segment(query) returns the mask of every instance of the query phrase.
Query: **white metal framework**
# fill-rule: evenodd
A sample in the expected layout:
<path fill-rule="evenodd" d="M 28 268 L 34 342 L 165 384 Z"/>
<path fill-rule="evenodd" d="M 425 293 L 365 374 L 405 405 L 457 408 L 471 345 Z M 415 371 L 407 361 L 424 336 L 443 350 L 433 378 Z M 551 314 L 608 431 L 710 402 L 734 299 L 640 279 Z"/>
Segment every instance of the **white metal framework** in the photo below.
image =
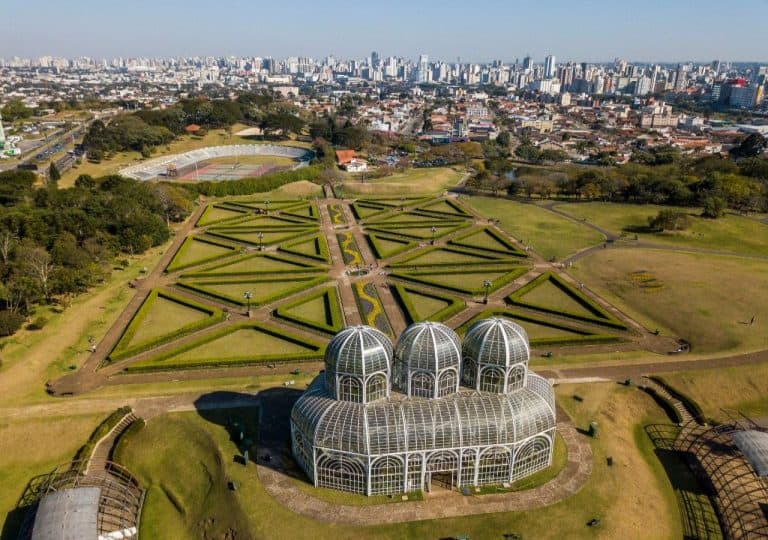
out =
<path fill-rule="evenodd" d="M 529 348 L 525 331 L 507 319 L 487 319 L 472 325 L 463 344 L 452 330 L 436 323 L 418 323 L 405 330 L 394 349 L 395 385 L 401 392 L 391 392 L 393 349 L 386 336 L 372 327 L 349 327 L 333 337 L 326 351 L 326 367 L 292 408 L 291 420 L 292 445 L 294 457 L 315 485 L 370 495 L 399 493 L 432 488 L 437 483 L 451 487 L 513 482 L 551 465 L 555 430 L 555 399 L 550 382 L 528 371 Z"/>

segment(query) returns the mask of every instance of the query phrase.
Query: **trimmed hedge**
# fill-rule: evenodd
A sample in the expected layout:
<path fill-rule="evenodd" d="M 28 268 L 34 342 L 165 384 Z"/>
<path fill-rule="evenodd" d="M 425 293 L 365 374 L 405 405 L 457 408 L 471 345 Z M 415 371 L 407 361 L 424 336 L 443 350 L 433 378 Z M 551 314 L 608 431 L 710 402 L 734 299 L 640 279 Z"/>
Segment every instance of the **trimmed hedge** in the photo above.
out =
<path fill-rule="evenodd" d="M 132 412 L 131 406 L 123 406 L 110 413 L 95 429 L 91 434 L 85 444 L 79 448 L 72 461 L 89 460 L 97 443 L 111 431 L 128 414 Z"/>
<path fill-rule="evenodd" d="M 581 329 L 553 321 L 518 312 L 494 310 L 486 310 L 465 323 L 462 326 L 458 331 L 463 334 L 469 327 L 472 324 L 478 320 L 495 316 L 505 317 L 519 321 L 525 321 L 573 333 L 578 335 L 571 337 L 558 337 L 533 339 L 529 341 L 532 346 L 556 346 L 612 343 L 622 341 L 621 337 L 604 334 L 597 334 L 588 330 Z"/>
<path fill-rule="evenodd" d="M 209 204 L 205 209 L 195 224 L 196 227 L 201 227 L 210 225 L 216 223 L 232 220 L 238 220 L 248 215 L 247 211 L 240 209 L 227 207 L 226 205 L 214 204 Z M 239 213 L 242 215 L 223 218 L 219 218 L 211 221 L 207 221 L 211 212 L 212 214 L 215 209 L 221 209 Z"/>
<path fill-rule="evenodd" d="M 208 228 L 207 231 L 211 232 L 219 230 L 238 231 L 257 230 L 291 230 L 300 228 L 307 229 L 316 227 L 317 224 L 282 214 L 278 215 L 261 216 L 255 215 L 250 216 L 245 219 L 239 217 L 236 221 L 228 222 L 223 222 Z M 284 223 L 278 224 L 259 224 L 258 221 L 262 219 L 279 221 Z"/>
<path fill-rule="evenodd" d="M 527 257 L 527 254 L 505 238 L 499 234 L 493 229 L 489 227 L 483 227 L 478 229 L 474 229 L 466 233 L 453 238 L 447 242 L 449 244 L 462 247 L 470 247 L 477 250 L 489 251 L 494 253 L 509 254 L 520 257 Z M 463 243 L 462 240 L 469 238 L 483 231 L 508 249 L 496 249 L 478 246 L 474 246 L 468 243 Z"/>
<path fill-rule="evenodd" d="M 305 206 L 298 207 L 294 209 L 293 207 L 289 211 L 281 210 L 281 215 L 289 216 L 304 220 L 319 221 L 319 212 L 315 203 L 310 201 L 305 208 Z M 306 207 L 307 212 L 305 213 L 300 213 L 300 211 L 304 211 Z"/>
<path fill-rule="evenodd" d="M 416 309 L 409 297 L 407 293 L 411 291 L 417 294 L 440 300 L 449 301 L 449 305 L 435 313 L 430 315 L 429 320 L 436 322 L 441 322 L 462 311 L 466 306 L 465 302 L 460 299 L 449 297 L 434 293 L 398 284 L 393 284 L 394 296 L 403 310 L 407 323 L 410 324 L 424 320 L 419 317 Z"/>
<path fill-rule="evenodd" d="M 256 307 L 281 299 L 306 289 L 321 284 L 329 279 L 325 274 L 321 276 L 298 276 L 290 278 L 257 279 L 245 280 L 212 280 L 201 282 L 192 282 L 178 281 L 176 285 L 200 295 L 240 306 L 245 306 L 249 303 L 242 297 L 235 298 L 213 292 L 206 289 L 204 285 L 237 284 L 242 284 L 246 287 L 249 283 L 254 285 L 281 282 L 296 282 L 294 286 L 279 292 L 268 296 L 259 300 L 251 300 L 250 305 Z"/>
<path fill-rule="evenodd" d="M 626 325 L 614 317 L 601 307 L 597 305 L 589 298 L 566 282 L 559 276 L 551 272 L 545 272 L 507 297 L 508 301 L 512 304 L 532 309 L 596 324 L 607 326 L 622 330 L 627 330 Z M 526 302 L 521 298 L 526 294 L 547 281 L 550 281 L 562 291 L 593 314 L 592 317 L 577 313 L 573 313 Z"/>
<path fill-rule="evenodd" d="M 456 216 L 457 214 L 466 217 L 472 217 L 472 215 L 454 201 L 446 198 L 447 199 L 439 199 L 424 205 L 419 206 L 415 211 L 420 212 L 426 212 L 432 214 L 447 216 Z M 435 210 L 431 210 L 428 208 L 442 202 L 445 203 L 457 212 L 450 212 Z"/>
<path fill-rule="evenodd" d="M 423 222 L 419 224 L 412 224 L 404 226 L 396 223 L 392 224 L 378 224 L 370 226 L 366 226 L 366 230 L 388 234 L 396 234 L 400 236 L 423 241 L 432 239 L 431 233 L 417 234 L 413 233 L 409 233 L 410 230 L 424 228 L 429 228 L 433 222 Z M 438 230 L 435 237 L 437 239 L 453 233 L 469 226 L 469 222 L 455 224 L 435 223 L 436 226 L 454 225 L 453 227 L 443 230 Z"/>
<path fill-rule="evenodd" d="M 691 397 L 687 394 L 678 390 L 668 382 L 661 376 L 654 375 L 647 377 L 662 387 L 674 397 L 682 403 L 698 423 L 701 423 L 705 421 L 705 417 L 701 406 Z"/>
<path fill-rule="evenodd" d="M 355 218 L 359 221 L 361 221 L 392 211 L 393 207 L 368 203 L 356 202 L 349 205 Z M 369 213 L 364 213 L 363 209 L 372 210 L 376 210 L 375 212 Z"/>
<path fill-rule="evenodd" d="M 279 251 L 285 252 L 290 254 L 313 259 L 326 263 L 331 263 L 331 257 L 326 238 L 324 234 L 318 233 L 311 238 L 314 243 L 317 253 L 315 254 L 308 254 L 297 250 L 289 249 L 293 247 L 309 241 L 310 239 L 302 238 L 298 240 L 294 240 L 281 244 L 278 248 Z"/>
<path fill-rule="evenodd" d="M 395 268 L 412 266 L 447 267 L 455 267 L 482 266 L 501 263 L 507 264 L 511 263 L 509 259 L 499 255 L 479 252 L 465 248 L 461 248 L 440 246 L 431 246 L 421 250 L 390 264 L 390 267 Z M 462 255 L 469 255 L 484 259 L 484 261 L 473 263 L 454 261 L 435 263 L 414 264 L 409 261 L 417 259 L 425 255 L 436 251 L 440 251 Z"/>
<path fill-rule="evenodd" d="M 272 274 L 301 274 L 321 272 L 327 272 L 326 268 L 307 263 L 303 261 L 296 260 L 274 253 L 260 253 L 256 252 L 224 263 L 214 265 L 194 272 L 182 273 L 181 278 L 194 277 L 216 277 L 218 276 L 229 277 Z M 247 260 L 260 257 L 266 258 L 298 266 L 298 268 L 288 268 L 276 270 L 265 270 L 257 271 L 253 270 L 236 272 L 218 272 L 219 269 Z"/>
<path fill-rule="evenodd" d="M 315 229 L 305 228 L 288 227 L 268 230 L 267 228 L 260 228 L 251 226 L 251 227 L 219 229 L 209 229 L 206 234 L 229 241 L 256 247 L 260 245 L 259 240 L 247 240 L 233 236 L 235 234 L 267 232 L 276 232 L 295 233 L 286 237 L 275 240 L 265 240 L 260 244 L 267 246 L 281 243 L 315 232 Z"/>
<path fill-rule="evenodd" d="M 286 184 L 299 181 L 318 181 L 322 169 L 316 165 L 296 169 L 280 171 L 266 174 L 262 176 L 223 181 L 208 181 L 179 184 L 192 193 L 218 197 L 268 192 Z"/>
<path fill-rule="evenodd" d="M 296 335 L 288 333 L 283 330 L 262 323 L 252 322 L 242 322 L 211 333 L 177 348 L 141 362 L 137 365 L 127 367 L 125 371 L 130 372 L 143 372 L 223 367 L 269 363 L 284 363 L 316 360 L 322 358 L 326 347 L 319 343 L 304 339 Z M 185 362 L 173 363 L 163 363 L 168 359 L 232 333 L 246 328 L 254 328 L 271 335 L 311 349 L 305 353 L 281 354 L 254 356 L 241 356 L 223 360 L 219 358 L 204 359 L 193 364 Z M 158 363 L 158 365 L 149 365 L 153 363 Z"/>
<path fill-rule="evenodd" d="M 164 290 L 154 289 L 150 293 L 125 329 L 121 337 L 107 358 L 111 361 L 115 361 L 130 357 L 145 351 L 202 329 L 224 319 L 224 314 L 220 309 L 187 299 Z M 203 312 L 208 314 L 208 318 L 191 323 L 167 334 L 141 342 L 130 347 L 122 348 L 121 343 L 129 343 L 142 324 L 152 306 L 158 298 L 163 298 Z"/>
<path fill-rule="evenodd" d="M 410 249 L 414 248 L 417 244 L 410 239 L 400 238 L 394 235 L 386 236 L 379 234 L 369 233 L 365 235 L 368 243 L 376 258 L 381 259 L 392 257 Z M 385 254 L 383 249 L 379 242 L 380 239 L 395 242 L 402 243 L 401 247 L 396 248 Z"/>
<path fill-rule="evenodd" d="M 339 332 L 344 326 L 344 318 L 341 309 L 338 293 L 334 285 L 323 290 L 304 295 L 289 303 L 281 306 L 274 310 L 274 315 L 279 318 L 289 321 L 308 328 L 331 334 Z M 326 310 L 325 314 L 326 320 L 330 320 L 332 324 L 324 324 L 295 315 L 288 313 L 289 310 L 293 308 L 313 300 L 319 297 L 327 297 L 325 305 Z"/>
<path fill-rule="evenodd" d="M 444 275 L 453 275 L 470 273 L 474 272 L 450 271 L 446 271 L 437 273 L 433 271 L 418 271 L 405 273 L 401 272 L 395 272 L 390 274 L 391 277 L 403 280 L 421 284 L 436 288 L 450 290 L 469 295 L 474 295 L 484 293 L 484 288 L 473 289 L 464 287 L 439 284 L 425 276 Z M 489 292 L 495 291 L 511 282 L 518 277 L 530 271 L 528 267 L 512 267 L 509 272 L 500 278 L 493 281 L 492 286 L 489 290 Z"/>
<path fill-rule="evenodd" d="M 230 256 L 238 251 L 237 247 L 227 243 L 222 242 L 218 240 L 199 236 L 188 236 L 179 248 L 165 269 L 165 273 L 174 272 L 186 268 L 225 258 Z M 226 253 L 220 254 L 183 264 L 175 264 L 175 261 L 179 260 L 190 247 L 193 242 L 201 242 L 229 249 L 231 253 Z"/>

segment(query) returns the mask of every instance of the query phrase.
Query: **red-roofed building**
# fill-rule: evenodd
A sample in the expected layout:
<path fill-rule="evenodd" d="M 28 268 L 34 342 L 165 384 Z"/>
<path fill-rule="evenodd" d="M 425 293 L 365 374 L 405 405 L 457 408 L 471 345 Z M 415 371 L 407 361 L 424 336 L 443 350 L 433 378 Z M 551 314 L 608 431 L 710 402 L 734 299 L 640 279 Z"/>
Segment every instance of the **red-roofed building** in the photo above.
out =
<path fill-rule="evenodd" d="M 336 150 L 336 157 L 338 166 L 343 166 L 349 163 L 354 159 L 355 159 L 356 155 L 355 151 L 350 149 L 343 150 Z"/>

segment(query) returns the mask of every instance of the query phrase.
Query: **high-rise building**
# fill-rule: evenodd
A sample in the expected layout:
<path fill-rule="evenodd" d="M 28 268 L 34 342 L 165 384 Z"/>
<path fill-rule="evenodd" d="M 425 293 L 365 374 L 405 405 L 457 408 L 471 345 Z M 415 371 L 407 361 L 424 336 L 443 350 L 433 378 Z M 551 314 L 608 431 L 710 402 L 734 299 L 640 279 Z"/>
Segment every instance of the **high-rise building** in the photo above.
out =
<path fill-rule="evenodd" d="M 429 82 L 430 80 L 429 64 L 428 55 L 422 54 L 419 58 L 417 73 L 417 79 L 419 83 Z"/>
<path fill-rule="evenodd" d="M 523 64 L 522 65 L 524 70 L 530 70 L 532 66 L 532 59 L 530 55 L 526 55 L 523 60 Z"/>
<path fill-rule="evenodd" d="M 554 55 L 549 55 L 545 58 L 544 71 L 544 78 L 547 79 L 554 78 L 556 73 L 556 60 Z"/>
<path fill-rule="evenodd" d="M 374 69 L 378 69 L 380 62 L 380 57 L 378 52 L 376 51 L 372 51 L 371 56 L 371 65 Z"/>
<path fill-rule="evenodd" d="M 687 85 L 687 76 L 688 66 L 685 64 L 678 64 L 674 86 L 674 91 L 677 92 L 681 91 L 685 89 Z"/>

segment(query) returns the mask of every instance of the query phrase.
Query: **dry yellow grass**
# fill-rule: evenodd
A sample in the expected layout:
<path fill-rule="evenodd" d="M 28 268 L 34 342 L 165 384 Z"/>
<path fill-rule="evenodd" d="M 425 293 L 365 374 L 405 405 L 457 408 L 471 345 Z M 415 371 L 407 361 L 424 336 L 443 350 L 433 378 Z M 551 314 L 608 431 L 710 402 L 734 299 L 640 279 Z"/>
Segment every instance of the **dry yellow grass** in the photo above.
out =
<path fill-rule="evenodd" d="M 692 342 L 694 353 L 759 350 L 768 349 L 768 261 L 696 254 L 675 253 L 669 251 L 627 248 L 600 250 L 581 260 L 570 270 L 578 279 L 651 329 L 658 328 Z M 641 271 L 654 277 L 653 290 L 642 289 L 632 278 L 632 274 Z M 755 315 L 755 324 L 748 324 Z"/>

